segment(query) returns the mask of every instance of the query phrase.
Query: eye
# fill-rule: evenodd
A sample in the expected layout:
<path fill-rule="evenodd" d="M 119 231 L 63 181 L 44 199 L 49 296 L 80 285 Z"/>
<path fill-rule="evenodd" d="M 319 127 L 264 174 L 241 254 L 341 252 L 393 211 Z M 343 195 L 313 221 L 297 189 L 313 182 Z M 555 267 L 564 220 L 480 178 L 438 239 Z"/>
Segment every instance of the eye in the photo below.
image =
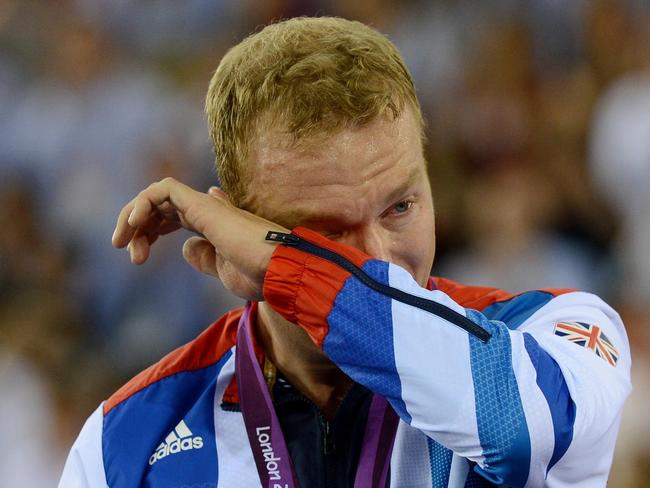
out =
<path fill-rule="evenodd" d="M 334 241 L 338 240 L 342 238 L 343 234 L 342 232 L 322 232 L 321 234 L 328 239 Z"/>
<path fill-rule="evenodd" d="M 392 211 L 397 214 L 401 214 L 405 213 L 412 207 L 413 203 L 413 202 L 408 200 L 404 200 L 399 202 L 398 202 L 392 207 Z"/>

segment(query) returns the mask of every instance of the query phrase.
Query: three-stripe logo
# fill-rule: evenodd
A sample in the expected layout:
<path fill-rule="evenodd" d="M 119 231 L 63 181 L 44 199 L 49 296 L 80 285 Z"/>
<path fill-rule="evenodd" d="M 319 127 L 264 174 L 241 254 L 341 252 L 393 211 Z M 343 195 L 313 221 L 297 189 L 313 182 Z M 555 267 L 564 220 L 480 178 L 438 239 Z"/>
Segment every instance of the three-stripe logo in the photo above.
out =
<path fill-rule="evenodd" d="M 187 425 L 182 419 L 173 430 L 166 436 L 164 441 L 159 445 L 149 459 L 149 464 L 152 465 L 158 461 L 170 455 L 194 449 L 199 449 L 203 447 L 203 439 L 199 436 L 194 436 L 192 432 Z"/>

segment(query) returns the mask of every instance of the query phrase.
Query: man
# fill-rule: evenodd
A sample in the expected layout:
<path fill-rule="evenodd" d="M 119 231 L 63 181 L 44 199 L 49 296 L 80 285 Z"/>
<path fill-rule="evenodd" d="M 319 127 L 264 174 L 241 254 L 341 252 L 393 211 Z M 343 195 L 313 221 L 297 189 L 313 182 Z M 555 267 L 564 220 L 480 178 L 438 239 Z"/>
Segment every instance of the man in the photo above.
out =
<path fill-rule="evenodd" d="M 134 378 L 104 403 L 87 421 L 68 458 L 61 486 L 266 486 L 274 487 L 367 486 L 605 486 L 623 402 L 630 390 L 630 358 L 625 332 L 617 314 L 595 295 L 567 290 L 536 291 L 515 295 L 429 277 L 435 251 L 433 206 L 423 153 L 423 125 L 412 81 L 396 48 L 379 33 L 358 23 L 337 19 L 293 19 L 267 27 L 232 49 L 222 61 L 210 84 L 206 107 L 223 188 L 201 193 L 169 178 L 151 185 L 121 210 L 112 244 L 128 248 L 133 263 L 144 263 L 156 238 L 183 227 L 204 236 L 189 238 L 183 249 L 184 258 L 199 271 L 217 276 L 233 293 L 250 301 L 246 309 L 229 312 L 195 339 Z"/>

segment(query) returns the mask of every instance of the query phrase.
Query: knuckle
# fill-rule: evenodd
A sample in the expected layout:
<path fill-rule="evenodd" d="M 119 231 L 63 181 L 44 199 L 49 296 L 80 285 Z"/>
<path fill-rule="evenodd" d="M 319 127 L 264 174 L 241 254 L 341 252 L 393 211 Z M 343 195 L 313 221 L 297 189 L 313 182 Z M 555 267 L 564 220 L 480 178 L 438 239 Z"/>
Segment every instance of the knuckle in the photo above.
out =
<path fill-rule="evenodd" d="M 150 192 L 156 188 L 157 183 L 152 183 L 149 185 L 144 189 L 139 192 L 136 198 L 139 198 L 144 197 Z"/>

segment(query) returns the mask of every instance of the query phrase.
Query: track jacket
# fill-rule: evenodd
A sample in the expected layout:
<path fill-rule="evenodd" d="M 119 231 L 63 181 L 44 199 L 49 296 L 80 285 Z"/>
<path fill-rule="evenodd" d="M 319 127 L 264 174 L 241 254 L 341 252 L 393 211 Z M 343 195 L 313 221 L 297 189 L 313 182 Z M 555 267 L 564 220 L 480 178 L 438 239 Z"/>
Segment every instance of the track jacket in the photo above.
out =
<path fill-rule="evenodd" d="M 297 227 L 291 235 L 274 234 L 269 238 L 285 243 L 277 247 L 265 277 L 264 296 L 271 306 L 288 320 L 300 326 L 347 375 L 388 400 L 400 419 L 391 461 L 390 480 L 394 487 L 463 487 L 496 486 L 605 487 L 610 467 L 623 403 L 630 391 L 630 352 L 624 328 L 617 313 L 593 294 L 568 290 L 542 290 L 513 295 L 491 288 L 469 287 L 441 278 L 431 278 L 428 290 L 419 286 L 408 272 L 393 264 L 376 260 L 351 247 L 335 243 L 307 229 Z M 234 364 L 235 336 L 241 310 L 234 310 L 220 319 L 193 341 L 175 351 L 128 382 L 89 417 L 71 451 L 59 486 L 64 487 L 260 487 L 241 413 L 222 406 L 238 401 Z"/>

